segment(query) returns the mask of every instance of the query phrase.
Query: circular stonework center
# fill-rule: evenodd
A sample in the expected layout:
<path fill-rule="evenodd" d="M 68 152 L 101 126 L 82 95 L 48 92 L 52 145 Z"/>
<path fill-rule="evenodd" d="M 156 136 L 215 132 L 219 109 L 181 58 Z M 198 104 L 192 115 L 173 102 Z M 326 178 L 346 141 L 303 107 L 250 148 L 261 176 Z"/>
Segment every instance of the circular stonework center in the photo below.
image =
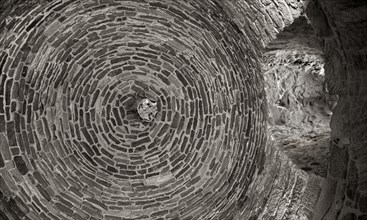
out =
<path fill-rule="evenodd" d="M 148 99 L 144 98 L 139 103 L 137 109 L 139 115 L 143 121 L 149 122 L 153 121 L 158 111 L 157 102 L 152 101 Z"/>

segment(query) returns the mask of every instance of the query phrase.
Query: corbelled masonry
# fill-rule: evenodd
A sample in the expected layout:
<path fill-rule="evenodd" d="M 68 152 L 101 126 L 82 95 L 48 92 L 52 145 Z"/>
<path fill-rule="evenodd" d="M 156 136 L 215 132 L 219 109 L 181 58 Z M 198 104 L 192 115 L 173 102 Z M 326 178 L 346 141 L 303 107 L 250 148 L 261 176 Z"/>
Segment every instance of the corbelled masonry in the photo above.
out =
<path fill-rule="evenodd" d="M 16 16 L 9 15 L 2 23 L 1 45 L 2 129 L 0 136 L 3 143 L 2 151 L 7 152 L 0 167 L 3 205 L 2 215 L 42 219 L 212 219 L 222 215 L 228 216 L 239 207 L 238 201 L 244 200 L 248 188 L 261 163 L 266 138 L 265 101 L 257 60 L 252 58 L 253 50 L 245 37 L 219 4 L 214 2 L 190 1 L 53 1 L 36 4 Z M 156 110 L 148 113 L 143 100 L 156 100 Z"/>
<path fill-rule="evenodd" d="M 99 219 L 118 220 L 141 219 L 265 220 L 270 219 L 367 220 L 367 170 L 365 88 L 367 65 L 367 7 L 365 1 L 329 0 L 294 1 L 290 0 L 187 0 L 2 0 L 0 4 L 0 220 Z"/>

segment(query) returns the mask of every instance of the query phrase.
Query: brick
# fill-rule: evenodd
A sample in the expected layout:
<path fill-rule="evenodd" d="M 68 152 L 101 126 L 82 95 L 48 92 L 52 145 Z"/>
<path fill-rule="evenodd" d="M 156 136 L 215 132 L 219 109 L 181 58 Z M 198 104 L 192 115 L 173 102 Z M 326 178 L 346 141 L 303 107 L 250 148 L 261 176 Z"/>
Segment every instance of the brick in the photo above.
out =
<path fill-rule="evenodd" d="M 56 202 L 55 205 L 56 208 L 62 212 L 69 216 L 72 216 L 73 212 L 73 210 L 70 210 L 72 209 L 66 206 L 61 203 Z"/>
<path fill-rule="evenodd" d="M 29 170 L 28 169 L 28 168 L 22 157 L 23 156 L 14 156 L 14 160 L 15 164 L 21 175 L 23 175 L 27 174 Z"/>
<path fill-rule="evenodd" d="M 11 121 L 6 123 L 6 127 L 7 135 L 9 146 L 17 146 L 17 143 L 15 131 L 15 125 L 14 121 Z"/>
<path fill-rule="evenodd" d="M 4 134 L 2 133 L 0 133 L 0 148 L 3 155 L 3 158 L 6 160 L 10 160 L 12 159 L 10 151 L 10 148 L 7 140 Z"/>

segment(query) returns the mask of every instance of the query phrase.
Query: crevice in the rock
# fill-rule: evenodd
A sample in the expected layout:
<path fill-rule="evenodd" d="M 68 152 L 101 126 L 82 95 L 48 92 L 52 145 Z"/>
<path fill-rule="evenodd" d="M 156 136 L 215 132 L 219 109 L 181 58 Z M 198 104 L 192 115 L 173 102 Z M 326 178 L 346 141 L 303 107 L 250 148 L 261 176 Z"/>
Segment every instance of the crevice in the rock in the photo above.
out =
<path fill-rule="evenodd" d="M 269 110 L 269 131 L 276 147 L 283 151 L 300 169 L 325 177 L 329 157 L 328 148 L 328 142 L 330 135 L 330 120 L 333 108 L 337 102 L 337 96 L 328 94 L 327 86 L 325 82 L 324 67 L 324 59 L 319 40 L 315 35 L 312 28 L 305 17 L 301 16 L 279 34 L 277 39 L 268 46 L 268 50 L 264 53 L 263 62 L 263 72 L 265 80 L 265 88 L 267 95 Z"/>

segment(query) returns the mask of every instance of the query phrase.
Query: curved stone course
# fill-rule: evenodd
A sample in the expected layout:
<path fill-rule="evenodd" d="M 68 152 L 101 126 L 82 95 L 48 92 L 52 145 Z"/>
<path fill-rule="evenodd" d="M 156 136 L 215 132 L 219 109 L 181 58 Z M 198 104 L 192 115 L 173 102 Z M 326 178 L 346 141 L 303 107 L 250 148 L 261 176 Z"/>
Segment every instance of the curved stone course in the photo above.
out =
<path fill-rule="evenodd" d="M 265 112 L 262 81 L 257 72 L 258 66 L 257 60 L 249 58 L 253 52 L 245 35 L 215 1 L 155 1 L 81 0 L 46 2 L 29 9 L 21 20 L 17 17 L 7 20 L 3 31 L 0 35 L 0 107 L 0 198 L 6 202 L 3 210 L 28 219 L 223 219 L 242 206 L 250 183 L 258 170 L 265 142 Z M 148 122 L 142 120 L 137 113 L 136 102 L 144 97 L 157 102 L 158 113 L 154 121 Z"/>

